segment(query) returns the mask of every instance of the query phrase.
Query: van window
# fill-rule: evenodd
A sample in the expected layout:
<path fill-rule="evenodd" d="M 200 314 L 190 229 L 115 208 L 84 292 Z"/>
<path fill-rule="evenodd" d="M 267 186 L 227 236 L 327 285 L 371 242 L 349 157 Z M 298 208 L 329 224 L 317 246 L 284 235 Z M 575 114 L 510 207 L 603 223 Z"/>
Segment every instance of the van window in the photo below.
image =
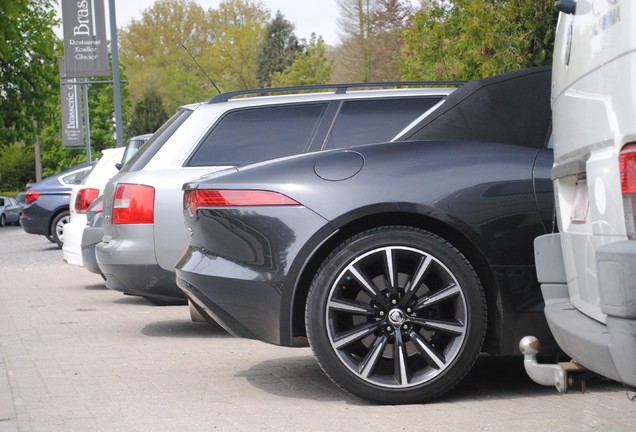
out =
<path fill-rule="evenodd" d="M 442 97 L 410 97 L 412 98 L 361 100 L 344 101 L 333 127 L 327 138 L 324 148 L 347 148 L 357 145 L 384 142 L 390 141 L 394 136 L 422 114 L 440 101 Z"/>
<path fill-rule="evenodd" d="M 307 151 L 328 103 L 299 105 L 268 107 L 236 111 L 226 114 L 213 129 L 196 150 L 186 165 L 194 167 L 205 166 L 234 166 L 301 153 Z"/>

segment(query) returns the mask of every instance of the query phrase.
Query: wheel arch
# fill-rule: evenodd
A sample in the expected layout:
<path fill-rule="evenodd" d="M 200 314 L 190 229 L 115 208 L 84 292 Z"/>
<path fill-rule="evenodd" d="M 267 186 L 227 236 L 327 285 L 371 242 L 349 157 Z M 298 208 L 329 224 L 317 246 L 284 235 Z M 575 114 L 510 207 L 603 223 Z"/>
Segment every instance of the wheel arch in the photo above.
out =
<path fill-rule="evenodd" d="M 503 319 L 500 303 L 500 289 L 492 272 L 485 253 L 481 248 L 464 233 L 457 228 L 446 222 L 428 215 L 402 212 L 386 212 L 367 215 L 354 220 L 349 221 L 338 229 L 335 233 L 314 250 L 296 280 L 290 314 L 293 345 L 304 345 L 306 341 L 305 316 L 305 307 L 310 286 L 314 276 L 322 263 L 333 250 L 346 239 L 369 229 L 390 225 L 418 228 L 434 233 L 451 243 L 465 256 L 472 265 L 480 280 L 486 297 L 488 318 L 486 335 L 483 350 L 497 352 L 500 339 Z"/>

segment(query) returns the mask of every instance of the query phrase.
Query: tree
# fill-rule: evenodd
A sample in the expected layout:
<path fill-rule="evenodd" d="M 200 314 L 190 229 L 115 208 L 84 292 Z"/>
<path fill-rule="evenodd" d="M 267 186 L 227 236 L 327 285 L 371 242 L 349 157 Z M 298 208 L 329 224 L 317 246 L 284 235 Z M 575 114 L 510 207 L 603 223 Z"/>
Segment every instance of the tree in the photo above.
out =
<path fill-rule="evenodd" d="M 267 25 L 270 19 L 270 12 L 260 1 L 248 0 L 225 0 L 220 3 L 218 9 L 210 9 L 207 16 L 211 30 L 210 37 L 210 44 L 203 49 L 201 63 L 221 88 L 226 91 L 231 90 L 253 88 L 258 87 L 258 81 L 257 76 L 259 51 L 265 38 Z"/>
<path fill-rule="evenodd" d="M 57 107 L 59 96 L 59 72 L 57 61 L 61 47 L 61 42 L 55 35 L 52 29 L 58 24 L 53 0 L 13 0 L 0 2 L 0 36 L 4 42 L 0 46 L 0 147 L 16 143 L 24 143 L 31 147 L 35 141 L 35 134 L 53 118 L 52 113 Z"/>
<path fill-rule="evenodd" d="M 128 134 L 130 137 L 149 133 L 153 133 L 168 119 L 168 115 L 163 106 L 161 97 L 157 91 L 153 89 L 147 89 L 142 100 L 137 103 L 134 108 L 130 123 L 128 127 Z"/>
<path fill-rule="evenodd" d="M 309 43 L 304 42 L 305 48 L 303 52 L 296 55 L 294 63 L 282 72 L 274 72 L 271 79 L 271 83 L 272 87 L 294 86 L 327 83 L 330 81 L 333 63 L 327 56 L 327 46 L 322 38 L 312 34 L 311 38 Z"/>
<path fill-rule="evenodd" d="M 3 168 L 0 171 L 0 183 L 3 191 L 12 191 L 23 190 L 28 182 L 33 181 L 33 163 L 34 157 L 32 149 L 27 151 L 25 144 L 12 144 L 0 149 L 0 159 Z"/>
<path fill-rule="evenodd" d="M 336 52 L 335 77 L 337 81 L 394 81 L 399 79 L 400 73 L 397 63 L 402 42 L 402 31 L 407 24 L 412 11 L 410 4 L 407 0 L 338 0 L 340 11 L 339 23 L 342 43 Z"/>
<path fill-rule="evenodd" d="M 212 31 L 203 8 L 191 0 L 157 0 L 151 7 L 143 11 L 140 19 L 131 21 L 129 25 L 121 31 L 120 44 L 121 63 L 125 65 L 128 78 L 128 86 L 133 102 L 140 102 L 148 89 L 156 89 L 162 98 L 166 111 L 173 112 L 178 106 L 207 98 L 213 92 L 207 79 L 189 55 L 184 46 L 196 57 L 201 57 L 204 48 L 212 42 Z"/>
<path fill-rule="evenodd" d="M 270 87 L 272 74 L 282 72 L 293 64 L 298 53 L 302 52 L 302 46 L 294 33 L 294 25 L 285 19 L 279 10 L 276 15 L 267 28 L 267 33 L 258 56 L 258 68 L 257 77 L 260 87 Z"/>
<path fill-rule="evenodd" d="M 431 0 L 424 8 L 415 14 L 410 28 L 405 31 L 405 39 L 400 64 L 404 79 L 411 80 L 422 79 L 469 80 L 532 66 L 549 65 L 551 61 L 556 20 L 556 11 L 551 0 L 454 0 Z"/>

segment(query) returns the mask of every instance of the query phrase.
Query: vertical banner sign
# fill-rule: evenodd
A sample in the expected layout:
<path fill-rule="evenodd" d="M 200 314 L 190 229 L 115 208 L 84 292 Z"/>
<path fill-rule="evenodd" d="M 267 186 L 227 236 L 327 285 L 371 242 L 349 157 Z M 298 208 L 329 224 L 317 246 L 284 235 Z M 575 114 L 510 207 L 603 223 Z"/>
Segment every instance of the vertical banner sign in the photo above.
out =
<path fill-rule="evenodd" d="M 62 107 L 62 138 L 64 147 L 85 147 L 83 130 L 84 128 L 82 113 L 81 102 L 81 86 L 72 83 L 72 85 L 61 83 Z"/>
<path fill-rule="evenodd" d="M 83 147 L 85 145 L 84 140 L 84 124 L 82 115 L 81 92 L 81 86 L 76 84 L 73 79 L 66 82 L 68 83 L 61 82 L 62 122 L 62 139 L 64 147 L 69 148 Z M 63 76 L 65 69 L 63 58 L 60 63 L 60 75 Z"/>
<path fill-rule="evenodd" d="M 62 17 L 64 40 L 64 56 L 66 67 L 64 75 L 68 78 L 97 77 L 109 76 L 108 44 L 106 39 L 105 16 L 103 0 L 62 0 Z"/>

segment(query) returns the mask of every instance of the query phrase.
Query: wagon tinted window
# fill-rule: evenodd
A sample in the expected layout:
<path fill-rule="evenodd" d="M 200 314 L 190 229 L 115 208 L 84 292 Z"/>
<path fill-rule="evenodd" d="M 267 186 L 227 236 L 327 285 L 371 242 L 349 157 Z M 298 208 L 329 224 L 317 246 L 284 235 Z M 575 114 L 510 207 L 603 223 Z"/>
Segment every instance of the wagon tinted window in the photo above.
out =
<path fill-rule="evenodd" d="M 337 119 L 327 139 L 325 148 L 344 148 L 357 145 L 389 141 L 415 119 L 441 100 L 441 96 L 422 98 L 384 99 L 348 101 L 344 102 Z"/>
<path fill-rule="evenodd" d="M 308 148 L 327 104 L 319 104 L 301 105 L 278 107 L 269 107 L 237 111 L 231 112 L 222 118 L 194 153 L 187 165 L 192 166 L 208 166 L 239 165 L 305 152 Z"/>

